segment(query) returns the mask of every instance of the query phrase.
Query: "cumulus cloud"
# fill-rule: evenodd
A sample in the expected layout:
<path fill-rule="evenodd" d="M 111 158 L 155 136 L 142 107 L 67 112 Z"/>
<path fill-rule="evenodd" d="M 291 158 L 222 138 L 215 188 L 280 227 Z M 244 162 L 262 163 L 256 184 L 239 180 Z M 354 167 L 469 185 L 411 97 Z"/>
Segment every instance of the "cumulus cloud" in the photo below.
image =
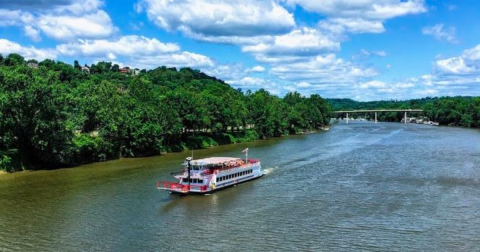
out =
<path fill-rule="evenodd" d="M 74 4 L 76 0 L 2 0 L 2 8 L 9 9 L 35 10 L 42 10 L 49 9 L 62 6 Z"/>
<path fill-rule="evenodd" d="M 113 34 L 118 29 L 113 26 L 109 15 L 101 10 L 90 13 L 85 13 L 79 16 L 63 15 L 42 15 L 37 18 L 35 26 L 47 36 L 59 40 L 72 40 L 78 38 L 104 38 Z"/>
<path fill-rule="evenodd" d="M 374 19 L 383 20 L 411 14 L 415 14 L 422 13 L 427 11 L 424 0 L 363 0 L 359 1 L 343 0 L 324 0 L 320 1 L 314 0 L 284 0 L 287 4 L 294 5 L 298 5 L 309 11 L 324 14 L 330 16 L 355 18 Z"/>
<path fill-rule="evenodd" d="M 427 11 L 424 0 L 364 0 L 360 1 L 342 0 L 324 0 L 320 1 L 314 0 L 282 0 L 289 5 L 294 6 L 298 5 L 307 10 L 313 12 L 326 16 L 325 19 L 319 22 L 319 28 L 342 38 L 342 35 L 349 33 L 359 34 L 360 33 L 383 33 L 385 29 L 383 24 L 386 20 L 402 16 L 422 13 Z"/>
<path fill-rule="evenodd" d="M 384 33 L 385 29 L 382 22 L 377 20 L 367 20 L 359 18 L 331 18 L 324 20 L 320 21 L 319 26 L 322 29 L 330 32 L 335 34 L 352 33 L 358 34 L 363 33 Z"/>
<path fill-rule="evenodd" d="M 214 67 L 214 62 L 210 58 L 204 55 L 199 54 L 185 51 L 176 53 L 152 56 L 131 57 L 125 61 L 130 65 L 142 68 L 152 69 L 161 66 L 175 67 L 179 68 L 184 67 L 189 67 L 202 69 L 208 67 Z"/>
<path fill-rule="evenodd" d="M 37 42 L 41 40 L 40 32 L 36 29 L 29 25 L 25 25 L 24 28 L 25 35 L 34 41 Z"/>
<path fill-rule="evenodd" d="M 41 1 L 34 3 L 28 0 L 22 1 L 8 1 L 0 7 L 0 26 L 23 26 L 25 34 L 34 41 L 39 41 L 42 34 L 58 40 L 73 40 L 79 38 L 105 38 L 115 33 L 118 29 L 113 25 L 109 15 L 101 9 L 104 3 L 99 0 L 88 0 L 82 1 L 78 0 L 64 1 Z M 13 8 L 18 8 L 21 10 L 11 9 Z"/>
<path fill-rule="evenodd" d="M 247 76 L 239 80 L 230 81 L 226 82 L 236 88 L 238 88 L 254 90 L 262 88 L 268 91 L 272 94 L 277 95 L 279 95 L 288 91 L 292 91 L 288 88 L 289 87 L 284 85 L 280 85 L 268 79 Z"/>
<path fill-rule="evenodd" d="M 316 55 L 322 52 L 339 50 L 340 46 L 339 42 L 333 41 L 315 29 L 304 27 L 302 28 L 296 29 L 289 33 L 284 35 L 275 36 L 272 41 L 251 45 L 243 46 L 242 51 L 261 56 L 278 56 L 276 55 L 284 56 L 288 55 L 297 56 L 307 56 Z"/>
<path fill-rule="evenodd" d="M 5 55 L 15 53 L 22 55 L 25 59 L 34 59 L 40 61 L 46 59 L 57 59 L 57 54 L 56 50 L 52 49 L 38 49 L 32 46 L 30 47 L 23 46 L 17 43 L 4 39 L 0 39 L 0 52 Z"/>
<path fill-rule="evenodd" d="M 296 87 L 299 88 L 308 88 L 312 86 L 310 83 L 304 81 L 302 82 L 296 83 Z"/>
<path fill-rule="evenodd" d="M 247 70 L 248 72 L 259 73 L 266 71 L 264 70 L 266 69 L 262 66 L 258 65 L 259 66 L 252 67 L 252 68 Z"/>
<path fill-rule="evenodd" d="M 377 71 L 372 68 L 367 68 L 356 65 L 354 63 L 337 58 L 335 54 L 329 54 L 324 56 L 320 55 L 304 61 L 286 64 L 277 64 L 271 68 L 270 72 L 282 79 L 300 82 L 305 81 L 314 84 L 350 83 L 356 82 L 360 80 L 378 75 Z"/>
<path fill-rule="evenodd" d="M 475 47 L 470 49 L 465 50 L 460 56 L 442 59 L 436 60 L 435 65 L 436 69 L 439 74 L 452 75 L 470 75 L 474 74 L 480 76 L 480 44 Z"/>
<path fill-rule="evenodd" d="M 422 29 L 422 33 L 426 35 L 430 35 L 434 37 L 436 39 L 440 41 L 446 41 L 450 43 L 457 43 L 458 41 L 455 35 L 456 31 L 455 27 L 451 26 L 452 27 L 445 27 L 444 24 L 438 24 L 433 26 L 425 27 Z"/>
<path fill-rule="evenodd" d="M 232 36 L 247 37 L 285 33 L 295 26 L 293 15 L 275 1 L 269 0 L 264 1 L 244 0 L 230 0 L 226 1 L 204 0 L 190 0 L 168 1 L 142 0 L 136 4 L 137 12 L 146 12 L 149 19 L 158 26 L 168 31 L 181 31 L 188 35 L 199 38 L 204 37 L 228 37 Z"/>
<path fill-rule="evenodd" d="M 215 64 L 208 56 L 186 51 L 181 51 L 177 44 L 169 43 L 164 43 L 154 38 L 149 38 L 142 36 L 130 35 L 132 36 L 125 36 L 115 39 L 81 40 L 77 42 L 67 43 L 58 45 L 56 48 L 59 53 L 68 56 L 79 56 L 93 58 L 116 60 L 120 57 L 124 58 L 124 62 L 133 66 L 144 68 L 152 68 L 164 65 L 171 67 L 196 67 L 194 68 L 210 67 Z"/>
<path fill-rule="evenodd" d="M 93 40 L 80 40 L 77 42 L 57 45 L 57 50 L 64 55 L 73 56 L 101 57 L 116 58 L 117 55 L 122 56 L 154 56 L 162 54 L 170 53 L 179 51 L 181 49 L 178 45 L 171 43 L 163 43 L 153 37 L 152 39 L 142 36 L 131 35 L 109 40 L 105 39 Z"/>
<path fill-rule="evenodd" d="M 363 89 L 374 88 L 385 88 L 386 86 L 386 84 L 384 82 L 376 80 L 371 81 L 360 84 L 360 86 L 359 87 Z"/>

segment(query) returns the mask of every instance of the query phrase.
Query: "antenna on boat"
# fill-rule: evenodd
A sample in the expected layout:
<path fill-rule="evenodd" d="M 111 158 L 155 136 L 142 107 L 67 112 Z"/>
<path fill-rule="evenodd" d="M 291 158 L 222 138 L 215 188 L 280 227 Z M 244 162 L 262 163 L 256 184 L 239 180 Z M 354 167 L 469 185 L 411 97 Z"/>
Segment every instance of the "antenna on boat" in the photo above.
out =
<path fill-rule="evenodd" d="M 188 188 L 190 191 L 190 184 L 191 178 L 190 180 L 191 165 L 190 163 L 192 159 L 193 158 L 187 157 L 185 161 L 186 161 L 187 165 L 188 173 Z"/>
<path fill-rule="evenodd" d="M 248 150 L 250 149 L 247 148 L 245 149 L 241 152 L 245 153 L 246 157 L 245 159 L 245 163 L 248 163 Z"/>

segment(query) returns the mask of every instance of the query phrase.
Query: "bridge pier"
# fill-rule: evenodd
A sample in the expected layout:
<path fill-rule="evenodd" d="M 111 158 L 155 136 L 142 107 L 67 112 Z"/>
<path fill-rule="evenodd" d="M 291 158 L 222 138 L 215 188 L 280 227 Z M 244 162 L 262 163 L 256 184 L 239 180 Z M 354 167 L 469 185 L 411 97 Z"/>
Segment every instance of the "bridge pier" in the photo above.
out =
<path fill-rule="evenodd" d="M 407 123 L 407 111 L 405 111 L 405 116 L 404 119 L 406 125 Z"/>
<path fill-rule="evenodd" d="M 377 112 L 375 112 L 375 123 L 377 123 Z"/>
<path fill-rule="evenodd" d="M 346 113 L 346 122 L 348 125 L 348 113 Z"/>

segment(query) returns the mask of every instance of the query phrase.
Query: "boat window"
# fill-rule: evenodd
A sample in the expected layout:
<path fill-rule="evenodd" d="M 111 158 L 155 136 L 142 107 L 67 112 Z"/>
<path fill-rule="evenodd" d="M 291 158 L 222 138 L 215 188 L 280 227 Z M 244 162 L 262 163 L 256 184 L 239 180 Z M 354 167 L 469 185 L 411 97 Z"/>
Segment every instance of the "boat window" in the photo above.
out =
<path fill-rule="evenodd" d="M 219 182 L 219 178 L 217 176 L 216 181 L 217 182 Z"/>
<path fill-rule="evenodd" d="M 203 184 L 203 179 L 198 179 L 198 183 Z"/>

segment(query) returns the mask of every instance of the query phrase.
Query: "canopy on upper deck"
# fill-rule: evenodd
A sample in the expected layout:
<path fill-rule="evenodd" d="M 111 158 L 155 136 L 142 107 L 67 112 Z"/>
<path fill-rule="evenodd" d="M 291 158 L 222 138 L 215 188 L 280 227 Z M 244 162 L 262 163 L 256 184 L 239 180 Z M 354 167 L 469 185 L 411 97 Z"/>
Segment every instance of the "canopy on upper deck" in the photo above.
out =
<path fill-rule="evenodd" d="M 212 157 L 208 158 L 193 160 L 191 162 L 192 165 L 201 165 L 216 164 L 220 164 L 238 161 L 242 159 L 239 158 L 231 157 Z"/>

